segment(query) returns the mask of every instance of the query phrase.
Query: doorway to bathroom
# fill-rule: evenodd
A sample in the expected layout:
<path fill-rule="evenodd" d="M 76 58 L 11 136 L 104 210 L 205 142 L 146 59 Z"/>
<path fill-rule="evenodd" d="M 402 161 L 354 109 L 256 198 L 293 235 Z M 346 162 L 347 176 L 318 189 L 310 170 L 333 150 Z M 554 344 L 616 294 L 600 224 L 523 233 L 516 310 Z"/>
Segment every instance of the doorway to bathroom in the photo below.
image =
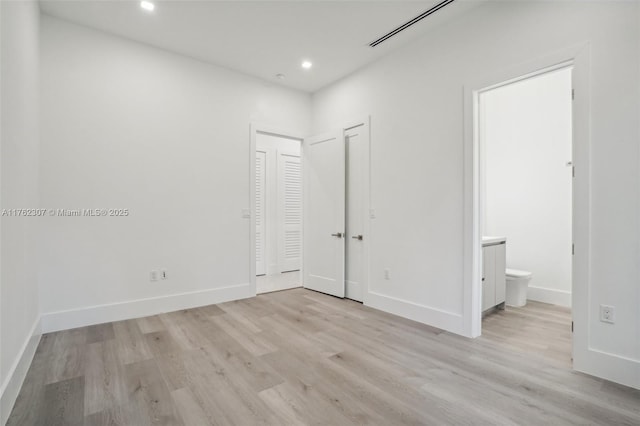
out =
<path fill-rule="evenodd" d="M 572 228 L 573 214 L 573 161 L 572 64 L 567 63 L 490 87 L 478 93 L 476 123 L 478 146 L 478 188 L 479 226 L 481 234 L 481 304 L 483 337 L 504 342 L 510 346 L 570 365 L 572 352 L 572 318 L 571 309 L 573 246 Z"/>

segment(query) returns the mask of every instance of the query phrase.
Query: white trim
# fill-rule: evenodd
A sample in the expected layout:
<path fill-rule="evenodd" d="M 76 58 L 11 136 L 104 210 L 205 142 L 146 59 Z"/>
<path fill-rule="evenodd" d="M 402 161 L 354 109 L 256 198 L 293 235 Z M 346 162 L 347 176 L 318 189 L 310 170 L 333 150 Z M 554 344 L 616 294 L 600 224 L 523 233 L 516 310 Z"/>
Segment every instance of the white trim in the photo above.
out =
<path fill-rule="evenodd" d="M 134 300 L 98 305 L 75 309 L 46 313 L 42 314 L 42 331 L 45 333 L 109 322 L 142 317 L 168 312 L 220 303 L 252 297 L 251 287 L 249 283 L 230 285 L 230 286 Z"/>
<path fill-rule="evenodd" d="M 532 286 L 528 286 L 527 293 L 527 299 L 529 300 L 552 304 L 567 307 L 571 307 L 571 300 L 572 296 L 570 291 L 566 291 L 541 287 Z"/>
<path fill-rule="evenodd" d="M 18 355 L 14 361 L 9 371 L 5 380 L 0 388 L 0 425 L 4 425 L 8 419 L 17 398 L 34 356 L 42 335 L 41 328 L 41 318 L 39 315 L 35 320 L 23 345 Z"/>
<path fill-rule="evenodd" d="M 633 359 L 610 353 L 590 347 L 582 354 L 581 365 L 577 366 L 574 358 L 574 369 L 581 372 L 593 375 L 624 385 L 640 389 L 640 361 Z"/>
<path fill-rule="evenodd" d="M 464 330 L 464 319 L 463 315 L 419 304 L 398 298 L 381 294 L 376 292 L 371 291 L 367 293 L 367 306 L 390 313 L 448 331 L 459 334 L 463 334 Z"/>
<path fill-rule="evenodd" d="M 589 229 L 588 224 L 590 219 L 589 182 L 590 177 L 589 168 L 590 143 L 589 124 L 589 44 L 582 44 L 556 52 L 544 57 L 506 69 L 502 69 L 468 84 L 464 88 L 464 261 L 463 265 L 464 273 L 463 309 L 464 315 L 464 336 L 477 337 L 481 334 L 481 241 L 479 183 L 479 163 L 478 106 L 479 94 L 483 91 L 525 78 L 573 65 L 573 86 L 579 94 L 573 104 L 574 114 L 573 137 L 574 163 L 580 171 L 574 180 L 573 232 L 576 248 L 580 247 L 580 255 L 576 254 L 573 260 L 573 306 L 583 306 L 586 312 L 586 292 L 589 286 Z M 586 337 L 583 341 L 574 334 L 574 360 L 577 350 L 587 351 Z M 579 322 L 585 330 L 588 326 L 587 311 L 584 317 L 578 318 L 574 312 L 574 322 Z M 574 283 L 579 283 L 584 292 L 580 291 Z M 579 303 L 575 303 L 576 297 L 582 297 Z"/>
<path fill-rule="evenodd" d="M 267 134 L 300 141 L 304 140 L 304 136 L 295 131 L 270 125 L 265 123 L 253 122 L 250 126 L 252 130 L 252 135 L 255 139 L 256 132 Z"/>
<path fill-rule="evenodd" d="M 533 71 L 523 75 L 521 75 L 484 87 L 477 92 L 485 92 L 510 85 L 519 82 L 532 78 L 568 68 L 573 66 L 573 58 L 559 63 L 553 64 L 547 67 L 537 68 Z"/>

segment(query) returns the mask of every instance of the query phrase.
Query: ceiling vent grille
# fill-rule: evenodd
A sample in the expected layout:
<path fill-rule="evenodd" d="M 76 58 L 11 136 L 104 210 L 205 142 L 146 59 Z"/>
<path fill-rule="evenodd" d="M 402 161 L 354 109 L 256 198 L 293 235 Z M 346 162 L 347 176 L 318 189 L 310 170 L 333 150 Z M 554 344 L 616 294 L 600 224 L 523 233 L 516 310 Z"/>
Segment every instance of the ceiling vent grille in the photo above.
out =
<path fill-rule="evenodd" d="M 375 47 L 385 41 L 420 21 L 430 15 L 434 13 L 443 8 L 451 3 L 456 0 L 444 0 L 407 22 L 403 24 L 369 44 L 370 47 Z"/>

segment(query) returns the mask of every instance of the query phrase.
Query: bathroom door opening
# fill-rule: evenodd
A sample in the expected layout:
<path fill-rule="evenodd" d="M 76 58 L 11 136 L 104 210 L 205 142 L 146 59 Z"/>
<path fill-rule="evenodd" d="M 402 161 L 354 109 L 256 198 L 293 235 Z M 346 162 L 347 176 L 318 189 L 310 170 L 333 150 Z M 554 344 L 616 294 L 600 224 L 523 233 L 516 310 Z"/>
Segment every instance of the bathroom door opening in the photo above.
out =
<path fill-rule="evenodd" d="M 573 64 L 562 64 L 488 87 L 477 92 L 475 123 L 478 173 L 474 177 L 474 186 L 477 191 L 477 210 L 481 247 L 477 248 L 479 255 L 481 297 L 477 298 L 483 318 L 481 325 L 494 334 L 498 331 L 517 334 L 524 351 L 538 346 L 545 356 L 551 356 L 571 362 L 572 343 L 573 237 Z M 536 341 L 544 332 L 544 341 Z M 532 336 L 523 336 L 529 330 Z"/>

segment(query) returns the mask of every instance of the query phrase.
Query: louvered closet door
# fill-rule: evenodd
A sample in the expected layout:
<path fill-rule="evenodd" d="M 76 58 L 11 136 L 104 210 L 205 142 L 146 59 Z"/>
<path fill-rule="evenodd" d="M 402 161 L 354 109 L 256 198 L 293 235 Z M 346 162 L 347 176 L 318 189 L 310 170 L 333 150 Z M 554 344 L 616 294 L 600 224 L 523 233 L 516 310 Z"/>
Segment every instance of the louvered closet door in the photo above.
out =
<path fill-rule="evenodd" d="M 302 179 L 300 158 L 298 152 L 278 151 L 278 214 L 279 218 L 278 235 L 278 263 L 280 272 L 299 270 L 301 267 L 302 245 Z"/>
<path fill-rule="evenodd" d="M 256 275 L 264 275 L 266 272 L 266 220 L 266 152 L 257 150 L 256 155 L 255 191 L 256 201 Z"/>

